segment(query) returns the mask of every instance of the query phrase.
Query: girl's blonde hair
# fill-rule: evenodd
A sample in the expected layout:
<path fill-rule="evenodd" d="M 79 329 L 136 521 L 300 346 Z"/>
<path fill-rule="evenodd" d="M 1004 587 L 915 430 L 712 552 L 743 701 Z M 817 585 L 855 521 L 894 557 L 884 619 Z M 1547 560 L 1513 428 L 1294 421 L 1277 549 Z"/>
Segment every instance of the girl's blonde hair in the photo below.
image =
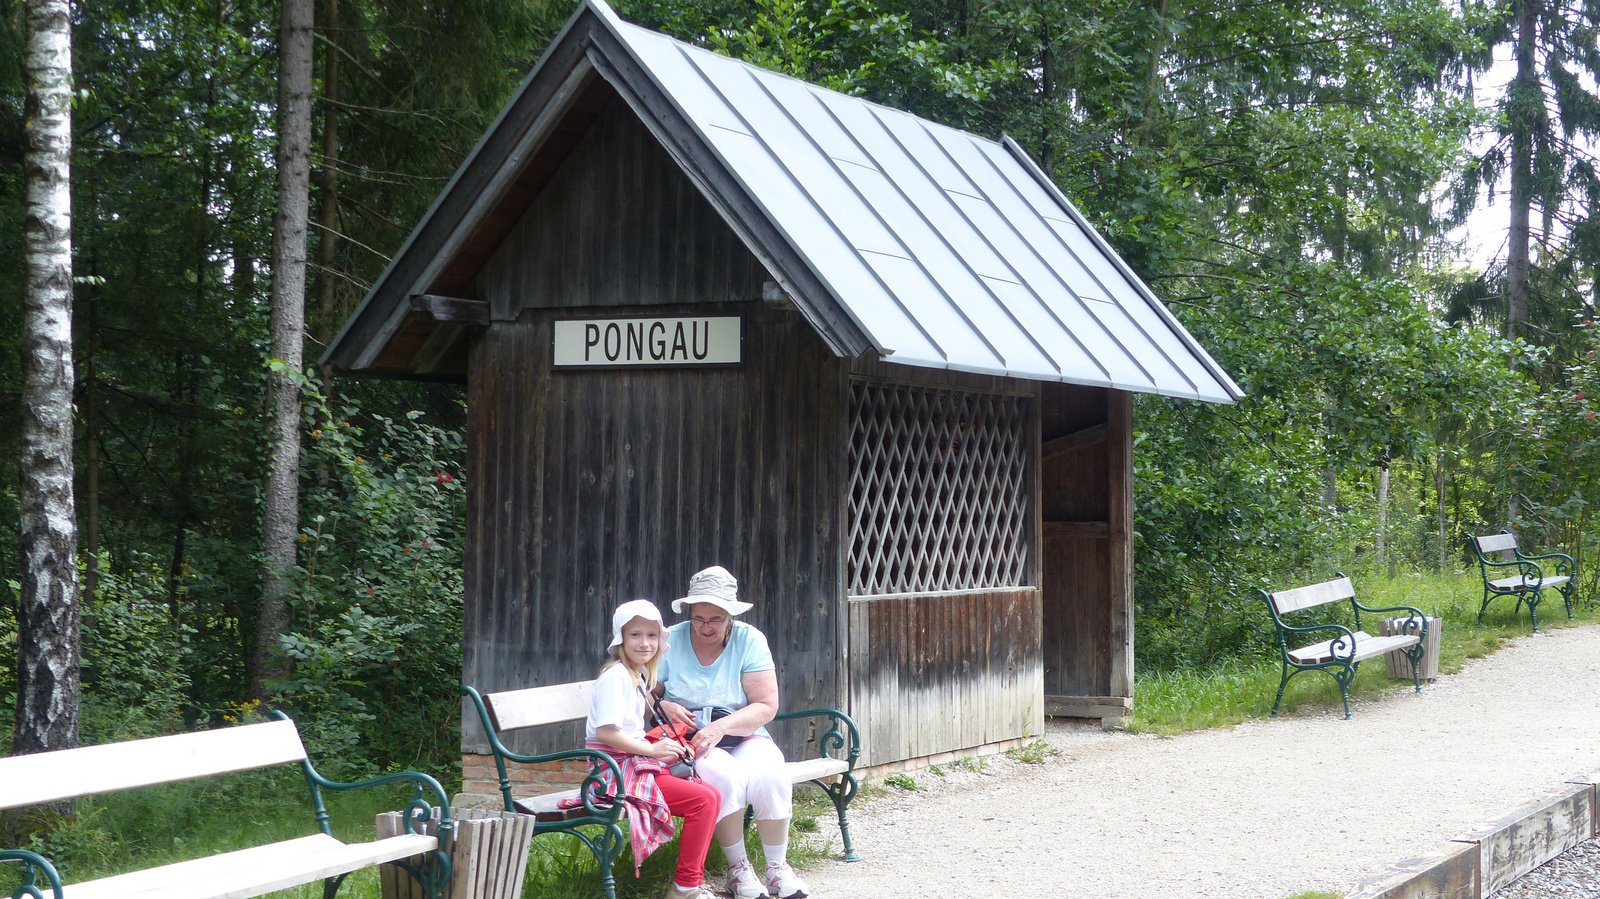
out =
<path fill-rule="evenodd" d="M 644 674 L 647 688 L 652 691 L 658 686 L 657 671 L 662 654 L 659 643 L 656 653 L 646 662 L 642 669 L 636 669 L 623 658 L 621 645 L 609 649 L 610 658 L 602 668 L 601 673 L 616 665 L 620 664 L 627 668 L 636 675 L 642 670 Z M 651 622 L 656 624 L 658 628 L 658 633 L 664 633 L 665 629 L 659 622 Z"/>

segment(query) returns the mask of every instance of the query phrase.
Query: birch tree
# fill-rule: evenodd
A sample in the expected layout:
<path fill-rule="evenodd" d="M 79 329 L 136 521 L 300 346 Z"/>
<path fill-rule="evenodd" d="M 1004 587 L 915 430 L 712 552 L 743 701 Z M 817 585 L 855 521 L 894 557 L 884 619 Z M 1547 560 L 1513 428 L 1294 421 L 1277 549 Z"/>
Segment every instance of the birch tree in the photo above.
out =
<path fill-rule="evenodd" d="M 71 209 L 70 185 L 72 70 L 69 0 L 27 0 L 24 8 L 27 26 L 24 172 L 26 209 L 24 225 L 25 285 L 24 292 L 22 424 L 19 461 L 22 574 L 19 619 L 17 704 L 13 748 L 18 754 L 75 747 L 78 739 L 79 701 L 79 614 L 73 474 L 73 399 Z"/>
<path fill-rule="evenodd" d="M 287 597 L 291 588 L 298 526 L 301 395 L 296 379 L 303 369 L 304 306 L 309 204 L 309 166 L 311 119 L 313 0 L 282 0 L 279 46 L 278 146 L 278 196 L 273 231 L 271 332 L 273 356 L 282 363 L 271 368 L 268 390 L 270 468 L 265 481 L 263 521 L 264 562 L 263 593 L 247 691 L 254 698 L 265 698 L 265 685 L 280 636 L 288 622 Z"/>

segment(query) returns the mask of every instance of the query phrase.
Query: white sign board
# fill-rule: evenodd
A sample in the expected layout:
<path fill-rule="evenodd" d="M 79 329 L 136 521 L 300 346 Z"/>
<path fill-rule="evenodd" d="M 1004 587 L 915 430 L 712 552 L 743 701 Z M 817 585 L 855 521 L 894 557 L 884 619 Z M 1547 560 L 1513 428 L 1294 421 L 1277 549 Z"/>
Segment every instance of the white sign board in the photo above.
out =
<path fill-rule="evenodd" d="M 627 367 L 733 365 L 742 362 L 741 317 L 724 317 L 603 319 L 599 320 L 559 320 L 554 322 L 554 367 Z"/>

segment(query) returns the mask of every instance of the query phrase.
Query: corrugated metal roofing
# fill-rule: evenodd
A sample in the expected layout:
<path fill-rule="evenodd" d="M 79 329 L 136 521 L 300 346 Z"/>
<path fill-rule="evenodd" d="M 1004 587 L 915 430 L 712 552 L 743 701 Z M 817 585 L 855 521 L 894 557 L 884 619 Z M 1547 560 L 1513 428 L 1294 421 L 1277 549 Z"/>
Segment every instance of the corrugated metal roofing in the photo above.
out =
<path fill-rule="evenodd" d="M 1244 394 L 1012 140 L 997 142 L 737 61 L 624 22 L 601 0 L 587 0 L 822 281 L 876 348 L 894 363 L 1090 385 L 1231 404 Z"/>

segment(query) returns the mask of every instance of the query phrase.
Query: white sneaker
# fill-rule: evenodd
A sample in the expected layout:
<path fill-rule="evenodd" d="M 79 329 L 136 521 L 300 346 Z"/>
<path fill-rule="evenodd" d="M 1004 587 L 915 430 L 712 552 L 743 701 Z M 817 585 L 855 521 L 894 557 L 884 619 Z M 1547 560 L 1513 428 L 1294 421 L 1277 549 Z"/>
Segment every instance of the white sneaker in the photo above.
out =
<path fill-rule="evenodd" d="M 763 885 L 752 864 L 747 858 L 729 864 L 726 882 L 726 892 L 736 899 L 762 899 L 767 896 L 767 888 Z"/>
<path fill-rule="evenodd" d="M 720 899 L 717 895 L 703 884 L 684 890 L 680 890 L 675 883 L 669 883 L 669 887 L 666 895 L 667 899 Z"/>
<path fill-rule="evenodd" d="M 767 887 L 771 895 L 780 899 L 804 899 L 808 894 L 808 887 L 795 873 L 787 862 L 781 862 L 776 865 L 769 865 L 767 869 Z"/>

